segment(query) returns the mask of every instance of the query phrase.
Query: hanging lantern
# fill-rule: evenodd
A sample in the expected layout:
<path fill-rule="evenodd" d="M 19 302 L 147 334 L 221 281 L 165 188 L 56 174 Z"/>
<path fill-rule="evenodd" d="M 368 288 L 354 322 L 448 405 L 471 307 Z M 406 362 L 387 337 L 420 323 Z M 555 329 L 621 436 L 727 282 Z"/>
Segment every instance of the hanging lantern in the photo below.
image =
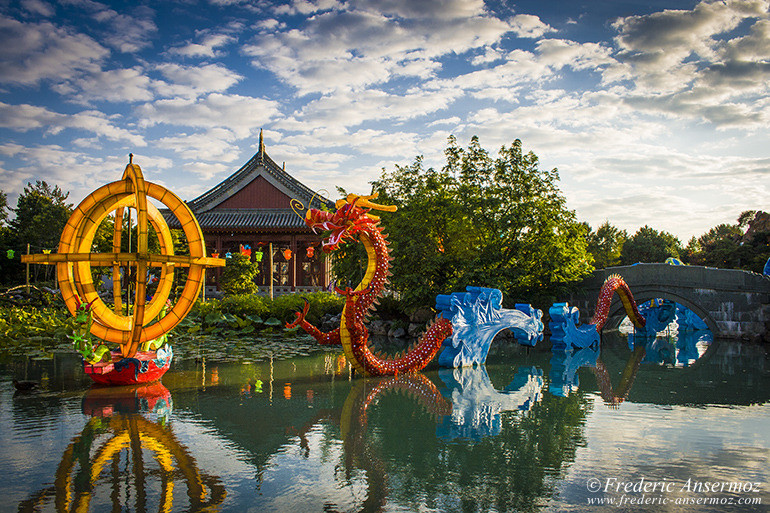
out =
<path fill-rule="evenodd" d="M 307 247 L 306 251 L 306 255 L 308 259 L 310 259 L 314 257 L 314 247 L 311 245 Z"/>
<path fill-rule="evenodd" d="M 261 251 L 256 251 L 254 255 L 256 263 L 257 262 L 261 262 L 263 258 L 263 252 Z"/>
<path fill-rule="evenodd" d="M 43 254 L 50 254 L 52 250 L 48 249 L 44 249 L 43 252 Z"/>
<path fill-rule="evenodd" d="M 292 255 L 292 251 L 289 249 L 287 249 L 283 251 L 283 255 L 287 261 L 291 259 Z"/>
<path fill-rule="evenodd" d="M 214 258 L 218 258 L 219 256 L 219 252 L 215 251 L 214 250 L 211 254 L 212 257 Z"/>
<path fill-rule="evenodd" d="M 252 254 L 251 246 L 249 245 L 240 245 L 240 253 L 246 256 L 250 259 Z"/>
<path fill-rule="evenodd" d="M 12 259 L 14 258 L 15 252 L 13 249 L 8 249 L 6 253 L 8 259 Z"/>
<path fill-rule="evenodd" d="M 229 259 L 232 258 L 232 253 L 228 251 L 225 255 L 225 258 Z"/>

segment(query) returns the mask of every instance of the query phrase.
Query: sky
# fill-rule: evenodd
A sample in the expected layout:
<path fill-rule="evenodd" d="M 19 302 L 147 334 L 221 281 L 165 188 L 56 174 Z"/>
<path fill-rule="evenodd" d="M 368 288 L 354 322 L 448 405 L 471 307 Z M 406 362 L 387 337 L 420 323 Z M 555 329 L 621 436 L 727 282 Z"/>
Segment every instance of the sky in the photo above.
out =
<path fill-rule="evenodd" d="M 337 185 L 350 192 L 369 193 L 369 182 L 422 154 L 426 166 L 441 168 L 449 135 L 466 147 L 475 134 L 492 156 L 516 139 L 539 157 L 541 169 L 559 169 L 561 189 L 578 218 L 595 228 L 605 221 L 633 233 L 644 224 L 677 235 L 683 243 L 721 223 L 735 223 L 741 211 L 768 210 L 770 167 L 770 0 L 639 1 L 327 0 L 192 0 L 101 2 L 89 0 L 0 0 L 0 186 L 12 206 L 27 183 L 43 180 L 61 187 L 75 205 L 97 187 L 120 178 L 131 152 L 148 180 L 168 187 L 186 201 L 197 197 L 239 169 L 257 150 L 261 129 L 269 156 L 310 189 L 326 189 L 335 200 Z"/>

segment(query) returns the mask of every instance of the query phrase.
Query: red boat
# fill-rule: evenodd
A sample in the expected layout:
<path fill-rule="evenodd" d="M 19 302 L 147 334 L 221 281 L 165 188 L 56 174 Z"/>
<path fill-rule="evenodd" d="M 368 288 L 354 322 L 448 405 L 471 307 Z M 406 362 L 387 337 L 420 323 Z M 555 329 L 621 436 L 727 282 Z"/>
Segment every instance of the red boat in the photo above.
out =
<path fill-rule="evenodd" d="M 124 358 L 119 351 L 112 351 L 112 360 L 93 364 L 84 361 L 84 371 L 96 383 L 106 385 L 131 385 L 150 382 L 159 380 L 169 368 L 173 355 L 172 346 L 165 346 L 156 351 L 138 352 L 131 358 Z"/>

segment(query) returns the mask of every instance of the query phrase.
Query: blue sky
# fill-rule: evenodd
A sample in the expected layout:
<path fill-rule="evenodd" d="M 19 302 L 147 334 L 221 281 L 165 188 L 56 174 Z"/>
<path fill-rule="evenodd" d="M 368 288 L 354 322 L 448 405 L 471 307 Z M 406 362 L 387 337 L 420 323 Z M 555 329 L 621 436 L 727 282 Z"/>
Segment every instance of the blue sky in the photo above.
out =
<path fill-rule="evenodd" d="M 750 209 L 768 209 L 770 97 L 770 0 L 525 2 L 466 0 L 321 0 L 277 2 L 246 0 L 97 2 L 89 0 L 0 0 L 0 185 L 12 206 L 26 183 L 42 179 L 68 190 L 74 203 L 102 184 L 119 178 L 130 151 L 148 179 L 166 186 L 190 200 L 233 173 L 257 151 L 259 130 L 263 128 L 268 154 L 308 187 L 368 192 L 370 180 L 423 154 L 428 165 L 441 167 L 447 137 L 453 134 L 465 146 L 474 134 L 492 154 L 516 138 L 539 156 L 543 168 L 558 168 L 569 208 L 595 228 L 606 220 L 632 233 L 645 224 L 678 235 L 683 242 Z"/>

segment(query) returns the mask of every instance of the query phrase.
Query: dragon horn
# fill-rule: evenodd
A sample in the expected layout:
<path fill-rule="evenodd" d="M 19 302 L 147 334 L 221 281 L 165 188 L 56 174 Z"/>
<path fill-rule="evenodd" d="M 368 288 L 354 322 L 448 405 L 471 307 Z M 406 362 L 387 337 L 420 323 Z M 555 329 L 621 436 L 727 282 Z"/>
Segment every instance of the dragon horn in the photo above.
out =
<path fill-rule="evenodd" d="M 374 210 L 393 212 L 397 211 L 397 206 L 393 205 L 382 205 L 369 201 L 369 200 L 378 198 L 378 193 L 375 192 L 374 194 L 366 196 L 360 196 L 352 193 L 347 196 L 346 201 L 349 204 L 358 206 L 364 208 L 368 208 Z"/>

